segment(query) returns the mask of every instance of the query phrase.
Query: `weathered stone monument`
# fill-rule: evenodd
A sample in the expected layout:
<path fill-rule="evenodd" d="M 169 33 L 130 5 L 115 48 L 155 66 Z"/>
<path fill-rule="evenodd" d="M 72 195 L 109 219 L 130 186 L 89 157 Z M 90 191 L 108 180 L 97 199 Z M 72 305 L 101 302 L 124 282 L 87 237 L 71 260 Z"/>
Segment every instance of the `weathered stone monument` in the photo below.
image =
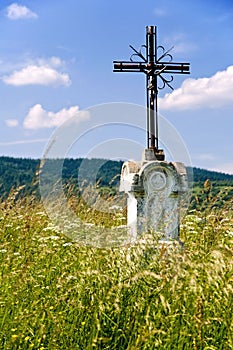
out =
<path fill-rule="evenodd" d="M 157 100 L 158 90 L 167 86 L 172 89 L 171 83 L 173 79 L 172 73 L 189 74 L 189 63 L 175 63 L 170 53 L 171 49 L 167 51 L 161 46 L 157 46 L 157 35 L 155 26 L 146 26 L 146 45 L 141 46 L 145 49 L 145 54 L 130 45 L 130 48 L 134 51 L 129 61 L 114 61 L 114 72 L 143 72 L 146 76 L 147 106 L 147 147 L 143 153 L 141 162 L 128 161 L 123 164 L 120 183 L 120 191 L 126 192 L 128 196 L 127 209 L 127 221 L 128 233 L 131 240 L 135 240 L 144 233 L 149 232 L 155 232 L 159 237 L 160 242 L 170 243 L 178 239 L 179 235 L 180 211 L 188 189 L 188 183 L 186 169 L 183 163 L 179 162 L 169 162 L 165 161 L 165 155 L 163 150 L 159 148 L 158 102 Z M 158 50 L 162 50 L 162 54 L 157 58 Z M 171 74 L 171 79 L 166 78 L 166 74 Z M 162 81 L 162 87 L 158 83 L 158 78 Z M 134 61 L 135 56 L 140 60 Z M 168 61 L 164 61 L 167 57 Z"/>

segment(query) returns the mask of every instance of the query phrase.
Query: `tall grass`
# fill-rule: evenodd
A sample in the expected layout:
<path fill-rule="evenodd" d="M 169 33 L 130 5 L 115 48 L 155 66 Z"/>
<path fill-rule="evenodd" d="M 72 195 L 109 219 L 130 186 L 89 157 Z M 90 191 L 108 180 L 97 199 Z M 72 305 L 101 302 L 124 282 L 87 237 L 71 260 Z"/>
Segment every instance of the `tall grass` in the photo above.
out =
<path fill-rule="evenodd" d="M 29 197 L 24 200 L 16 200 L 11 195 L 8 200 L 0 204 L 0 256 L 1 262 L 0 327 L 0 349 L 8 350 L 21 349 L 55 350 L 94 349 L 126 349 L 130 350 L 151 349 L 179 350 L 183 349 L 204 350 L 221 350 L 233 349 L 233 320 L 232 316 L 233 304 L 233 262 L 232 258 L 233 220 L 232 202 L 228 202 L 223 209 L 217 211 L 211 204 L 200 212 L 190 211 L 181 224 L 181 239 L 184 243 L 184 249 L 157 247 L 145 243 L 113 249 L 98 249 L 87 247 L 80 247 L 58 232 L 51 226 L 41 203 L 35 201 Z"/>

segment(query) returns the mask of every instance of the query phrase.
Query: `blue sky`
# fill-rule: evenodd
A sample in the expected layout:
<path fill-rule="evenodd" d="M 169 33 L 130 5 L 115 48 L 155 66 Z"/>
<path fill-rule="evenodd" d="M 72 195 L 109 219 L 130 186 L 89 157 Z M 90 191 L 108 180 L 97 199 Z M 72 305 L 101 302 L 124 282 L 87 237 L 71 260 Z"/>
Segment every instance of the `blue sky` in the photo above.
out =
<path fill-rule="evenodd" d="M 156 25 L 158 29 L 158 43 L 168 48 L 174 45 L 173 55 L 174 61 L 191 62 L 191 75 L 174 76 L 174 92 L 165 89 L 161 91 L 159 100 L 160 112 L 177 130 L 186 144 L 194 166 L 233 173 L 233 144 L 232 140 L 233 120 L 233 46 L 232 42 L 233 30 L 233 2 L 225 0 L 220 1 L 212 0 L 157 0 L 120 0 L 116 1 L 92 0 L 48 0 L 44 1 L 32 0 L 15 2 L 0 0 L 0 155 L 27 157 L 41 157 L 49 139 L 56 128 L 69 118 L 92 106 L 112 102 L 124 102 L 145 105 L 145 78 L 142 74 L 132 73 L 112 73 L 112 60 L 128 60 L 131 54 L 129 43 L 137 48 L 145 42 L 145 25 Z"/>

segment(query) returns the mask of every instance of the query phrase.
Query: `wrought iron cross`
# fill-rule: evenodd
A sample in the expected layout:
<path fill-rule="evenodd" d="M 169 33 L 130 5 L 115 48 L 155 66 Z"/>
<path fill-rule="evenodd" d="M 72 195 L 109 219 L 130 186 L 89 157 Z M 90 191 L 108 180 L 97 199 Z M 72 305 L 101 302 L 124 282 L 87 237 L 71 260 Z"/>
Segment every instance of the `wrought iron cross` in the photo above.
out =
<path fill-rule="evenodd" d="M 130 56 L 130 61 L 114 61 L 114 72 L 142 72 L 146 74 L 147 107 L 147 147 L 153 150 L 157 160 L 164 160 L 164 151 L 159 149 L 158 124 L 158 90 L 163 89 L 166 85 L 173 90 L 172 86 L 170 84 L 173 80 L 173 76 L 171 75 L 169 79 L 163 76 L 163 74 L 189 74 L 189 63 L 181 63 L 173 62 L 173 58 L 170 52 L 173 48 L 173 47 L 166 51 L 163 46 L 157 46 L 157 37 L 156 26 L 146 26 L 146 45 L 142 45 L 138 51 L 131 44 L 130 47 L 134 53 Z M 161 79 L 162 84 L 160 87 L 158 83 L 158 78 Z M 158 57 L 158 50 L 162 50 L 162 54 Z M 140 58 L 140 61 L 134 61 L 134 57 Z M 145 50 L 145 55 L 141 52 L 143 47 Z M 162 60 L 168 58 L 167 62 Z"/>

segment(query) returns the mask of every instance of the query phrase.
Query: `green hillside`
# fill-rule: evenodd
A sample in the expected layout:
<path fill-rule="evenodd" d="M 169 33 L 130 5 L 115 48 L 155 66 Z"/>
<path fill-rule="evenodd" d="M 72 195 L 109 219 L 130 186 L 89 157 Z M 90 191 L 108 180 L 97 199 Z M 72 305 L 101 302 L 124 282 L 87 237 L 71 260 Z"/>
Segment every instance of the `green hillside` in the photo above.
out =
<path fill-rule="evenodd" d="M 63 166 L 63 170 L 62 177 L 64 185 L 71 182 L 77 185 L 79 183 L 84 182 L 88 183 L 96 181 L 100 187 L 113 187 L 118 186 L 122 164 L 124 162 L 111 160 L 107 161 L 102 159 L 85 159 L 84 163 L 82 159 L 65 159 Z M 37 196 L 39 196 L 38 180 L 38 172 L 40 165 L 40 159 L 29 159 L 6 157 L 0 157 L 0 196 L 2 199 L 7 198 L 12 188 L 25 187 L 20 191 L 24 195 L 33 193 Z M 194 188 L 203 187 L 204 182 L 208 179 L 217 190 L 219 186 L 224 187 L 233 187 L 233 175 L 226 174 L 193 167 Z M 51 160 L 51 162 L 57 162 L 57 160 Z M 79 173 L 80 166 L 81 164 L 81 170 Z"/>

